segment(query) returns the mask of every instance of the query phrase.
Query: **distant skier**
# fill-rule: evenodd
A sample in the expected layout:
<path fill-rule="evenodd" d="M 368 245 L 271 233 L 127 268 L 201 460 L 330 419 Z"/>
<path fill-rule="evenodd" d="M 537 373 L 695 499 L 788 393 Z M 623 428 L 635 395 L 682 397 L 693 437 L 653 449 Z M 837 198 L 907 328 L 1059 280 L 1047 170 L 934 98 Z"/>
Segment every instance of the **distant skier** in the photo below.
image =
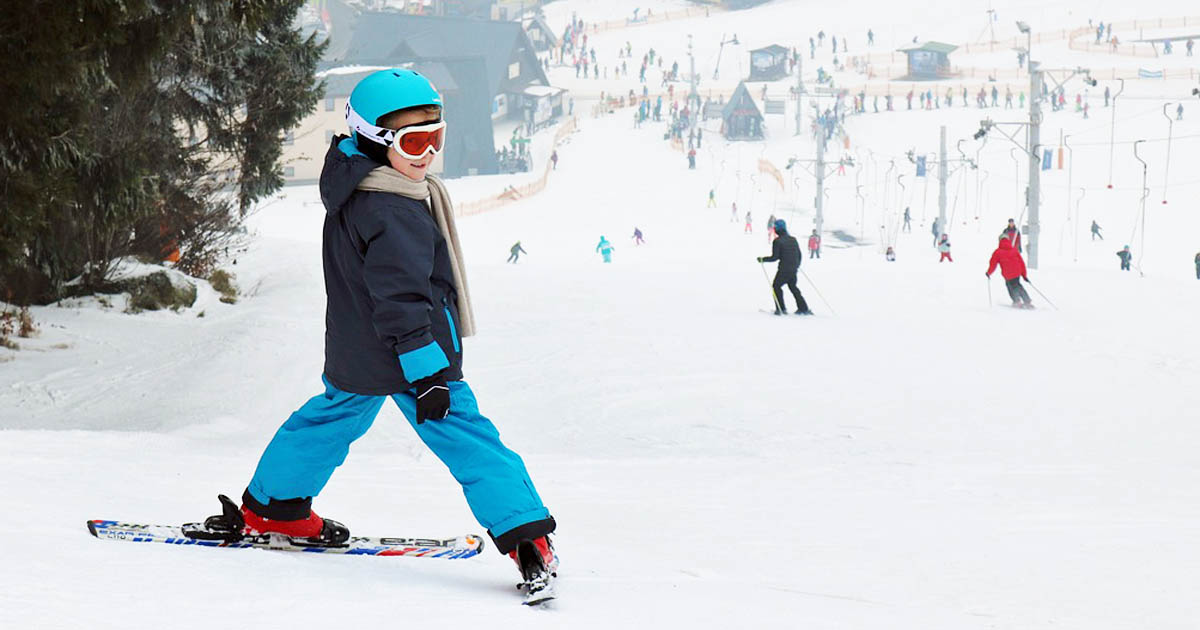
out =
<path fill-rule="evenodd" d="M 772 256 L 758 258 L 758 263 L 778 262 L 777 272 L 772 285 L 775 298 L 775 315 L 786 315 L 786 309 L 782 289 L 786 285 L 791 293 L 797 305 L 796 314 L 805 315 L 813 315 L 796 284 L 798 271 L 802 260 L 802 255 L 797 240 L 788 233 L 785 221 L 781 219 L 775 222 L 775 231 L 778 237 L 772 244 Z"/>
<path fill-rule="evenodd" d="M 550 157 L 552 164 L 552 170 L 556 170 L 559 159 L 558 157 L 557 150 L 553 150 Z"/>
<path fill-rule="evenodd" d="M 774 214 L 771 214 L 768 219 L 767 224 L 767 229 L 768 243 L 771 243 L 777 236 L 775 232 L 775 227 L 776 218 Z"/>
<path fill-rule="evenodd" d="M 939 263 L 945 261 L 953 262 L 950 251 L 951 249 L 947 234 L 943 234 L 938 244 L 938 250 L 940 253 Z"/>
<path fill-rule="evenodd" d="M 1197 253 L 1194 259 L 1196 270 L 1197 279 L 1200 280 L 1200 253 Z"/>
<path fill-rule="evenodd" d="M 1021 255 L 1013 246 L 1013 241 L 1001 235 L 997 248 L 991 257 L 986 275 L 989 279 L 998 264 L 1005 281 L 1007 290 L 1014 307 L 1032 308 L 1031 299 L 1020 282 L 1022 278 L 1028 283 L 1026 266 Z"/>
<path fill-rule="evenodd" d="M 715 194 L 715 190 L 711 189 L 710 190 L 708 197 L 707 207 L 716 207 Z"/>
<path fill-rule="evenodd" d="M 612 263 L 612 253 L 615 248 L 604 236 L 601 236 L 598 244 L 595 249 L 595 251 L 601 254 L 604 263 Z"/>
<path fill-rule="evenodd" d="M 506 262 L 516 264 L 520 254 L 527 253 L 521 246 L 520 241 L 517 241 L 510 249 L 510 256 Z"/>
<path fill-rule="evenodd" d="M 885 259 L 889 262 L 895 262 L 896 256 L 893 246 L 888 246 L 885 255 Z"/>
<path fill-rule="evenodd" d="M 635 239 L 635 245 L 639 245 L 644 244 L 643 234 L 639 228 L 635 226 L 635 230 L 632 236 L 633 239 Z"/>
<path fill-rule="evenodd" d="M 689 169 L 694 170 L 696 166 L 696 151 L 693 147 L 687 154 L 688 166 Z"/>
<path fill-rule="evenodd" d="M 736 202 L 732 202 L 731 209 L 731 217 L 730 222 L 737 222 L 739 219 L 739 214 L 738 209 L 736 205 Z"/>
<path fill-rule="evenodd" d="M 1091 233 L 1093 242 L 1096 238 L 1100 238 L 1100 240 L 1104 240 L 1101 234 L 1101 228 L 1094 219 L 1091 225 Z"/>
<path fill-rule="evenodd" d="M 1184 109 L 1183 105 L 1179 104 L 1177 108 L 1177 116 L 1176 120 L 1181 121 L 1182 121 L 1182 117 Z"/>
<path fill-rule="evenodd" d="M 1006 227 L 1002 233 L 1001 236 L 1010 240 L 1018 253 L 1023 253 L 1020 230 L 1016 227 L 1014 219 L 1010 218 Z"/>
<path fill-rule="evenodd" d="M 910 208 L 906 207 L 904 212 L 903 219 L 903 231 L 911 233 L 911 221 Z"/>
<path fill-rule="evenodd" d="M 810 254 L 810 258 L 820 258 L 821 238 L 816 229 L 814 229 L 811 234 L 808 240 L 808 249 Z"/>
<path fill-rule="evenodd" d="M 936 248 L 939 237 L 941 234 L 941 227 L 938 219 L 934 219 L 931 227 L 931 231 L 933 236 L 933 244 Z"/>
<path fill-rule="evenodd" d="M 752 216 L 750 212 L 747 212 L 745 216 L 744 233 L 753 233 Z"/>
<path fill-rule="evenodd" d="M 1116 255 L 1120 258 L 1121 262 L 1120 265 L 1120 269 L 1126 271 L 1131 270 L 1131 266 L 1132 254 L 1129 245 L 1126 245 L 1122 250 L 1118 251 Z"/>

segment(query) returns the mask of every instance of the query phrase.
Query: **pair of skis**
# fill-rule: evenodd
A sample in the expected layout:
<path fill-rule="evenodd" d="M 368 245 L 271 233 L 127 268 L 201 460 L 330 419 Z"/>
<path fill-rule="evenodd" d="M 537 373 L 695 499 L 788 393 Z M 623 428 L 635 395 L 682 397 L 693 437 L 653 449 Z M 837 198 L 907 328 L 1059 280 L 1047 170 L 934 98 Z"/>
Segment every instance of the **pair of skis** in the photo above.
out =
<path fill-rule="evenodd" d="M 292 537 L 277 533 L 263 534 L 245 534 L 212 528 L 206 523 L 188 523 L 181 525 L 160 525 L 133 523 L 110 520 L 91 520 L 86 523 L 90 533 L 98 539 L 142 543 L 155 543 L 182 546 L 220 547 L 238 549 L 254 548 L 270 550 L 339 555 L 388 556 L 452 559 L 466 559 L 480 554 L 484 547 L 484 538 L 472 534 L 449 538 L 395 537 L 376 537 L 352 536 L 343 543 L 331 544 L 315 539 Z M 517 586 L 525 592 L 524 605 L 539 605 L 554 599 L 556 595 L 552 576 L 548 574 L 542 579 L 529 580 Z"/>

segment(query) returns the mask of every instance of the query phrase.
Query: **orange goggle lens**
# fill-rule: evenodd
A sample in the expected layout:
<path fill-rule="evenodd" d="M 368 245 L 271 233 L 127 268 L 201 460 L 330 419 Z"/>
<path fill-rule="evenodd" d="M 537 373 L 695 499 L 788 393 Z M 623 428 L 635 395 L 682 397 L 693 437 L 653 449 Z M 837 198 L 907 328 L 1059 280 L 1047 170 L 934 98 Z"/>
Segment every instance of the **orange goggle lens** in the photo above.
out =
<path fill-rule="evenodd" d="M 445 130 L 445 122 L 439 122 L 432 125 L 421 125 L 399 130 L 394 142 L 394 147 L 405 157 L 411 159 L 418 159 L 425 156 L 429 152 L 441 152 L 444 144 Z"/>

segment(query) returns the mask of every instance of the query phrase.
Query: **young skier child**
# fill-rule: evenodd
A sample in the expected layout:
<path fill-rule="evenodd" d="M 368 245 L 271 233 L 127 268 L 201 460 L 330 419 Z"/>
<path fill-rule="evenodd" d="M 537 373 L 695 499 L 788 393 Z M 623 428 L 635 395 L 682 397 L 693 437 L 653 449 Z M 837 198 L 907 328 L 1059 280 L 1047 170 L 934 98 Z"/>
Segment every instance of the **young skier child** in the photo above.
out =
<path fill-rule="evenodd" d="M 944 234 L 941 237 L 938 245 L 938 249 L 940 253 L 939 263 L 946 260 L 953 262 L 950 252 L 950 243 L 948 239 L 948 235 Z"/>
<path fill-rule="evenodd" d="M 515 264 L 519 258 L 519 254 L 523 253 L 527 253 L 521 246 L 520 241 L 517 241 L 510 249 L 510 256 L 507 262 Z"/>
<path fill-rule="evenodd" d="M 711 189 L 710 190 L 708 197 L 707 207 L 716 207 L 715 194 L 715 190 Z"/>
<path fill-rule="evenodd" d="M 778 237 L 772 244 L 772 254 L 767 257 L 760 257 L 756 260 L 761 263 L 778 261 L 777 273 L 772 284 L 775 300 L 775 315 L 786 315 L 786 310 L 782 289 L 786 285 L 792 294 L 797 306 L 795 313 L 801 315 L 813 315 L 796 284 L 798 271 L 803 257 L 797 240 L 788 233 L 785 221 L 781 219 L 775 222 L 775 230 Z"/>
<path fill-rule="evenodd" d="M 808 239 L 808 249 L 810 254 L 810 258 L 819 258 L 820 254 L 821 238 L 815 228 Z"/>
<path fill-rule="evenodd" d="M 1098 236 L 1102 240 L 1104 240 L 1101 234 L 1101 228 L 1094 219 L 1091 225 L 1091 235 L 1093 242 Z"/>
<path fill-rule="evenodd" d="M 442 115 L 442 97 L 425 77 L 409 69 L 375 71 L 360 81 L 350 95 L 345 115 L 352 135 L 333 138 L 320 179 L 320 194 L 327 211 L 323 231 L 324 274 L 327 297 L 323 391 L 292 413 L 267 446 L 244 493 L 240 513 L 234 505 L 215 522 L 245 533 L 275 533 L 308 539 L 312 544 L 339 545 L 350 538 L 347 527 L 313 513 L 310 505 L 348 454 L 350 445 L 367 431 L 389 396 L 419 436 L 458 481 L 474 516 L 491 536 L 498 551 L 516 560 L 530 594 L 546 586 L 558 563 L 549 539 L 557 524 L 539 497 L 520 457 L 501 443 L 494 424 L 480 413 L 475 395 L 463 379 L 461 337 L 473 335 L 474 321 L 452 206 L 443 182 L 426 174 L 435 154 L 443 150 L 446 125 Z M 404 500 L 393 484 L 375 491 L 379 500 Z"/>
<path fill-rule="evenodd" d="M 885 253 L 885 257 L 888 262 L 895 262 L 896 258 L 895 252 L 893 246 L 888 246 Z"/>
<path fill-rule="evenodd" d="M 752 220 L 752 216 L 750 212 L 747 212 L 745 218 L 744 233 L 753 233 Z"/>
<path fill-rule="evenodd" d="M 644 243 L 643 234 L 639 228 L 635 226 L 635 230 L 632 236 L 633 239 L 635 239 L 635 245 L 640 245 Z"/>
<path fill-rule="evenodd" d="M 768 243 L 771 243 L 777 236 L 774 227 L 776 220 L 775 215 L 771 214 L 768 219 L 767 226 L 767 231 Z"/>
<path fill-rule="evenodd" d="M 1126 245 L 1122 250 L 1118 251 L 1116 255 L 1121 259 L 1120 269 L 1128 271 L 1131 267 L 1132 254 L 1129 245 Z"/>
<path fill-rule="evenodd" d="M 1033 308 L 1030 297 L 1019 281 L 1023 278 L 1028 283 L 1026 266 L 1020 253 L 1014 248 L 1012 240 L 1002 234 L 999 239 L 999 243 L 990 260 L 986 274 L 988 278 L 998 265 L 1005 280 L 1007 290 L 1014 307 Z"/>

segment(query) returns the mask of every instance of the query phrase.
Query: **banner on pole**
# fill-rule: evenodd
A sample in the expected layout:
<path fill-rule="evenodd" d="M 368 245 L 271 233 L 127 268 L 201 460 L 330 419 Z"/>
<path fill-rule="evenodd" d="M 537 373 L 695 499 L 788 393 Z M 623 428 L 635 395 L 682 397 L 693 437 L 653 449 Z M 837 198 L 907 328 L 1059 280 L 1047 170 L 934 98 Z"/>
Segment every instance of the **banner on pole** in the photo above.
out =
<path fill-rule="evenodd" d="M 926 160 L 926 156 L 920 156 L 916 158 L 916 177 L 925 177 L 927 172 Z"/>
<path fill-rule="evenodd" d="M 1052 166 L 1053 154 L 1053 149 L 1045 149 L 1044 151 L 1042 165 L 1042 170 L 1050 170 Z"/>
<path fill-rule="evenodd" d="M 772 177 L 778 184 L 782 191 L 784 188 L 784 182 L 782 174 L 772 163 L 767 160 L 760 158 L 758 162 L 758 169 L 760 173 L 764 173 Z"/>

